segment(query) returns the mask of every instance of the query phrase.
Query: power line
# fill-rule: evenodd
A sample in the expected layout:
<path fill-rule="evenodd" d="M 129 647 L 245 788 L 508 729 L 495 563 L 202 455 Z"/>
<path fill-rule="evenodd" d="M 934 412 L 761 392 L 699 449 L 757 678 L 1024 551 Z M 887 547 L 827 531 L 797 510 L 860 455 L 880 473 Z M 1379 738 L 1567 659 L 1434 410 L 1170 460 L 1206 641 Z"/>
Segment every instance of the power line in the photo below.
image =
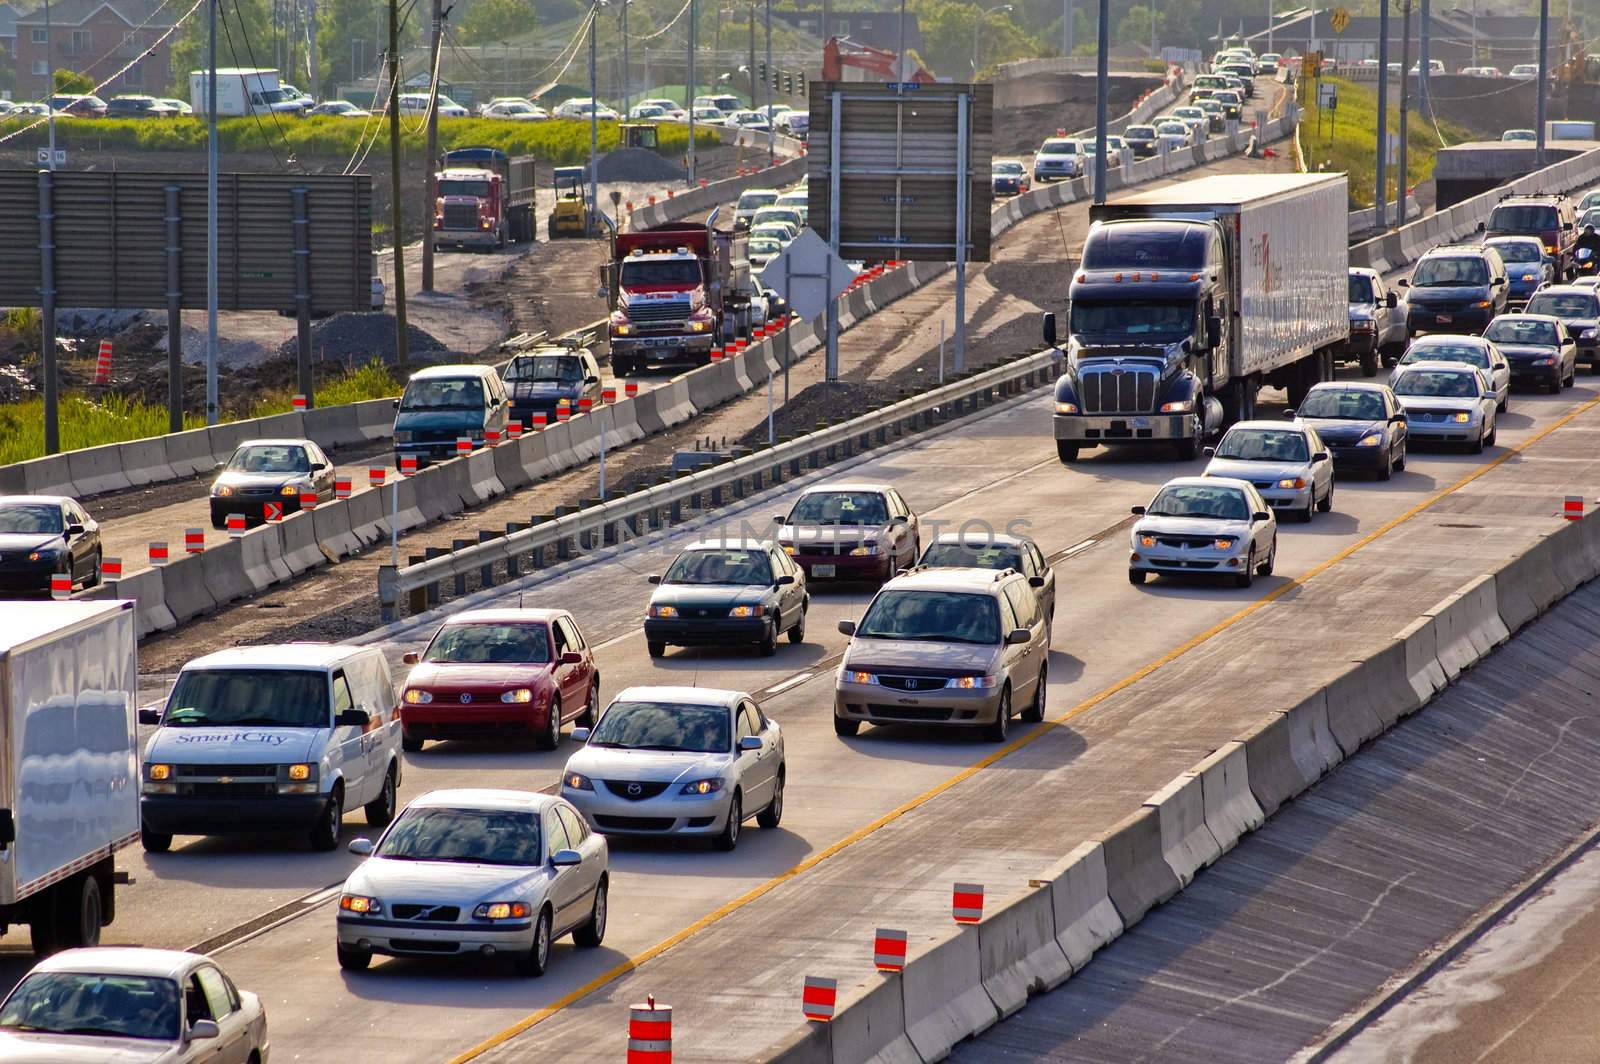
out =
<path fill-rule="evenodd" d="M 275 162 L 280 169 L 287 169 L 286 164 L 279 159 L 253 102 L 247 98 L 245 102 L 262 138 L 264 146 L 273 154 Z M 246 49 L 252 68 L 259 69 L 251 48 L 241 12 L 238 7 L 238 0 L 234 0 L 235 16 L 241 23 L 241 32 L 245 39 Z M 219 15 L 218 22 L 227 38 L 230 53 L 237 60 L 237 48 L 232 40 L 225 16 L 219 7 Z M 282 131 L 281 126 L 277 126 L 278 134 L 289 150 L 291 160 L 293 151 Z M 276 126 L 277 116 L 275 111 L 270 111 Z M 213 98 L 210 105 L 216 107 L 216 102 Z"/>

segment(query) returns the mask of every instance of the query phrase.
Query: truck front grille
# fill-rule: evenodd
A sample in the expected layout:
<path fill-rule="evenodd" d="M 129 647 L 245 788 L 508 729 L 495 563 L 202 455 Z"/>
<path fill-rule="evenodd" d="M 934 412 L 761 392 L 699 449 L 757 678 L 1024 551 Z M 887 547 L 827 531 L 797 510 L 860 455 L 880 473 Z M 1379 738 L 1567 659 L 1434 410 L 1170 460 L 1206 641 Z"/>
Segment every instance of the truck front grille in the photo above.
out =
<path fill-rule="evenodd" d="M 626 311 L 628 319 L 635 324 L 656 322 L 679 321 L 687 319 L 691 311 L 688 300 L 651 300 L 629 304 Z"/>
<path fill-rule="evenodd" d="M 444 227 L 449 230 L 476 230 L 478 226 L 478 212 L 477 205 L 473 203 L 458 204 L 454 203 L 446 203 L 443 211 Z"/>
<path fill-rule="evenodd" d="M 1152 369 L 1120 367 L 1115 369 L 1089 369 L 1080 373 L 1080 387 L 1084 415 L 1117 414 L 1154 414 L 1157 375 Z"/>

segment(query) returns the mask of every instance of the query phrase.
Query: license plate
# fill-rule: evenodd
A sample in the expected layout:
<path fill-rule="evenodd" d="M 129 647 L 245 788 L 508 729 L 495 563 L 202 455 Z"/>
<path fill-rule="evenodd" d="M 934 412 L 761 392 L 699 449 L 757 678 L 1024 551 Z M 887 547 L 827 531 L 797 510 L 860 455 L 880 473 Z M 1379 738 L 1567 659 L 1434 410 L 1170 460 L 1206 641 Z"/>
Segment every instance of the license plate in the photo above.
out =
<path fill-rule="evenodd" d="M 820 578 L 831 578 L 836 576 L 836 566 L 831 564 L 818 564 L 812 566 L 811 571 L 812 576 Z"/>
<path fill-rule="evenodd" d="M 1135 417 L 1131 419 L 1132 427 L 1136 429 L 1146 429 L 1151 427 L 1151 419 L 1147 417 Z"/>
<path fill-rule="evenodd" d="M 681 342 L 680 338 L 674 337 L 667 337 L 663 338 L 649 338 L 646 342 L 648 347 L 657 348 L 666 348 L 679 346 Z"/>
<path fill-rule="evenodd" d="M 1437 322 L 1443 324 L 1451 323 L 1453 319 L 1451 314 L 1438 314 L 1436 317 Z"/>

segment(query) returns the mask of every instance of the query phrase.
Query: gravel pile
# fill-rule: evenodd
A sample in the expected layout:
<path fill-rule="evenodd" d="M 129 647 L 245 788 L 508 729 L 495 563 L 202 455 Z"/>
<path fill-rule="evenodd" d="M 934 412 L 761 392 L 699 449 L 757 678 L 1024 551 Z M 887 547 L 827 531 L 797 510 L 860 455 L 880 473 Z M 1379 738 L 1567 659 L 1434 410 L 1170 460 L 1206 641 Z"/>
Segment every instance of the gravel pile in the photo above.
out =
<path fill-rule="evenodd" d="M 599 160 L 597 168 L 598 181 L 605 182 L 684 181 L 688 173 L 677 164 L 650 150 L 635 148 L 616 149 L 604 155 Z"/>
<path fill-rule="evenodd" d="M 312 349 L 314 358 L 319 361 L 336 361 L 359 365 L 377 358 L 388 364 L 395 362 L 395 318 L 390 312 L 340 313 L 314 325 L 312 331 Z M 409 354 L 414 358 L 445 352 L 447 347 L 432 335 L 408 323 L 407 333 Z M 279 346 L 277 354 L 281 357 L 293 359 L 297 351 L 296 341 L 292 338 Z"/>

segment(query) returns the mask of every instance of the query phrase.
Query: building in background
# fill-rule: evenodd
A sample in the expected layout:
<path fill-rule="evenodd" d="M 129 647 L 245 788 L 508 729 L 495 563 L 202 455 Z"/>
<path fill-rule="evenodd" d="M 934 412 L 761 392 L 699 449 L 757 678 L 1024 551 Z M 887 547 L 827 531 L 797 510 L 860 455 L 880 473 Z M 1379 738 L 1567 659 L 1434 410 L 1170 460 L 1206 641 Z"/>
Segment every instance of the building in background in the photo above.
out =
<path fill-rule="evenodd" d="M 52 0 L 48 55 L 43 7 L 16 19 L 15 53 L 16 85 L 13 95 L 18 99 L 39 100 L 49 93 L 48 71 L 50 66 L 85 73 L 99 83 L 131 63 L 128 69 L 103 87 L 101 95 L 107 97 L 121 93 L 159 93 L 172 83 L 170 37 L 141 60 L 140 55 L 174 25 L 178 12 L 168 9 L 160 0 Z"/>

